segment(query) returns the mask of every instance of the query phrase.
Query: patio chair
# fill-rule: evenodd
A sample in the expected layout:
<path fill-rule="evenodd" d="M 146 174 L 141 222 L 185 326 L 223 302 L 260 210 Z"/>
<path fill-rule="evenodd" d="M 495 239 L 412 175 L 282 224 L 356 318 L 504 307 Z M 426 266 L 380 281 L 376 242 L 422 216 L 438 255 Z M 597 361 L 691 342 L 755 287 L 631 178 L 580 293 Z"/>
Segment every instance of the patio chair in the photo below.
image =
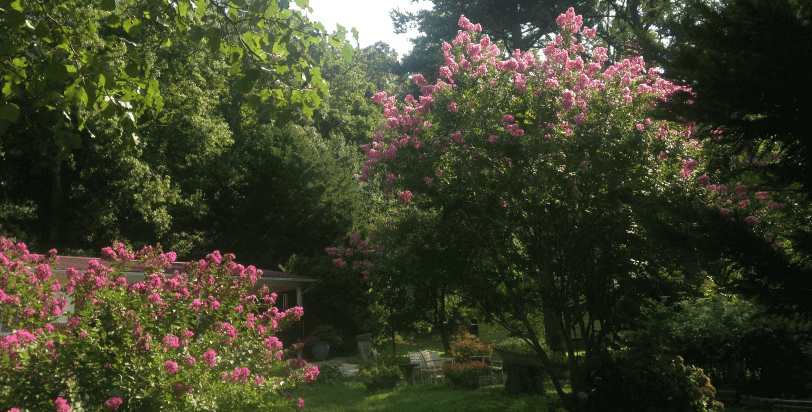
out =
<path fill-rule="evenodd" d="M 454 358 L 442 358 L 438 352 L 434 351 L 430 352 L 430 353 L 432 360 L 435 364 L 438 364 L 441 368 L 443 367 L 445 363 L 451 363 L 452 365 L 456 362 Z"/>
<path fill-rule="evenodd" d="M 425 377 L 428 375 L 426 363 L 421 353 L 419 352 L 409 352 L 408 354 L 410 363 L 419 365 L 417 368 L 419 371 L 421 383 L 424 383 Z"/>
<path fill-rule="evenodd" d="M 432 354 L 428 351 L 425 350 L 420 352 L 423 358 L 426 365 L 426 370 L 429 377 L 432 380 L 436 383 L 441 379 L 444 381 L 443 365 L 443 361 L 441 360 L 436 361 L 432 358 Z M 439 354 L 437 354 L 437 358 L 439 359 Z"/>
<path fill-rule="evenodd" d="M 503 362 L 499 356 L 495 352 L 490 359 L 491 379 L 493 384 L 496 385 L 497 373 L 500 378 L 500 384 L 504 384 L 505 380 L 503 368 L 504 367 Z"/>

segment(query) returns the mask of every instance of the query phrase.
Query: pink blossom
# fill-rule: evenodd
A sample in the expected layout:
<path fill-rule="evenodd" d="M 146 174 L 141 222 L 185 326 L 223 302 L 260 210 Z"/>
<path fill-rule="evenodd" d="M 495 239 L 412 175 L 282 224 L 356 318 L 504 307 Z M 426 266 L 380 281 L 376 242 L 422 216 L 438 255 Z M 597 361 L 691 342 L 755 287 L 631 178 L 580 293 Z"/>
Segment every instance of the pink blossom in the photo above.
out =
<path fill-rule="evenodd" d="M 683 179 L 687 179 L 692 173 L 699 163 L 695 159 L 683 159 L 682 162 L 683 166 L 680 173 Z"/>
<path fill-rule="evenodd" d="M 427 185 L 433 182 L 434 179 L 429 177 L 425 177 L 424 180 Z"/>
<path fill-rule="evenodd" d="M 492 143 L 496 143 L 498 141 L 499 137 L 495 135 L 491 135 L 488 139 L 489 142 Z"/>
<path fill-rule="evenodd" d="M 119 407 L 123 402 L 122 398 L 120 397 L 112 397 L 105 401 L 105 406 L 106 406 L 114 411 L 118 409 Z"/>
<path fill-rule="evenodd" d="M 415 84 L 419 86 L 425 85 L 428 83 L 427 82 L 422 74 L 416 74 L 413 76 L 413 80 Z"/>
<path fill-rule="evenodd" d="M 755 227 L 755 226 L 759 224 L 760 220 L 756 217 L 751 215 L 751 216 L 746 217 L 744 220 L 746 223 L 750 224 Z"/>
<path fill-rule="evenodd" d="M 67 401 L 61 397 L 57 397 L 57 399 L 53 402 L 56 407 L 57 412 L 69 412 L 71 408 L 70 407 Z"/>
<path fill-rule="evenodd" d="M 512 124 L 507 126 L 507 130 L 513 135 L 519 137 L 523 136 L 525 134 L 524 130 L 520 128 L 517 124 Z"/>
<path fill-rule="evenodd" d="M 458 110 L 458 106 L 456 102 L 451 102 L 447 107 L 448 111 L 452 112 L 456 112 Z"/>
<path fill-rule="evenodd" d="M 704 187 L 708 187 L 709 185 L 710 178 L 706 175 L 702 175 L 697 178 L 698 183 Z"/>
<path fill-rule="evenodd" d="M 164 364 L 164 368 L 166 371 L 170 376 L 177 372 L 179 370 L 178 365 L 175 361 L 167 360 Z"/>
<path fill-rule="evenodd" d="M 398 196 L 405 202 L 409 202 L 413 195 L 412 192 L 408 191 L 406 191 L 398 193 Z"/>
<path fill-rule="evenodd" d="M 566 88 L 563 92 L 563 97 L 562 104 L 564 109 L 566 110 L 570 110 L 574 104 L 575 94 L 574 92 Z"/>
<path fill-rule="evenodd" d="M 214 367 L 216 364 L 216 352 L 212 349 L 211 349 L 203 353 L 203 355 L 201 361 L 211 367 Z"/>
<path fill-rule="evenodd" d="M 163 340 L 163 346 L 165 350 L 169 350 L 171 348 L 175 348 L 179 347 L 179 338 L 174 335 L 170 333 L 170 334 L 166 335 Z"/>
<path fill-rule="evenodd" d="M 297 402 L 297 407 L 300 409 L 304 409 L 304 402 L 302 398 L 299 398 Z"/>
<path fill-rule="evenodd" d="M 382 91 L 375 94 L 371 99 L 374 103 L 378 104 L 382 104 L 386 98 L 387 97 L 387 93 Z"/>
<path fill-rule="evenodd" d="M 765 199 L 769 196 L 769 192 L 763 191 L 761 191 L 756 193 L 756 198 L 761 199 Z"/>
<path fill-rule="evenodd" d="M 747 191 L 747 186 L 745 185 L 739 185 L 734 188 L 734 192 L 736 197 L 741 200 L 743 200 L 747 198 L 746 189 Z"/>
<path fill-rule="evenodd" d="M 548 78 L 547 80 L 546 78 L 545 85 L 546 87 L 551 89 L 556 88 L 559 86 L 559 83 L 557 79 L 553 78 Z"/>

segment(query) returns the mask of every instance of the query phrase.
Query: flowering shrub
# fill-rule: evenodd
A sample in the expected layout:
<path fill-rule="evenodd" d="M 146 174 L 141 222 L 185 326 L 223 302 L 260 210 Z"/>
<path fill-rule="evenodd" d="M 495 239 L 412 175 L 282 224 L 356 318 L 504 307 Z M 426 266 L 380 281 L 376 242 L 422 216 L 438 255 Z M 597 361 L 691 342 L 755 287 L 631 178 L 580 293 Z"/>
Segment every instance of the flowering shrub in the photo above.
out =
<path fill-rule="evenodd" d="M 444 375 L 449 379 L 451 383 L 457 386 L 471 388 L 477 388 L 479 385 L 479 377 L 486 376 L 491 373 L 490 367 L 486 363 L 475 361 L 468 363 L 462 363 L 448 364 L 444 365 Z"/>
<path fill-rule="evenodd" d="M 185 273 L 167 277 L 163 271 L 175 258 L 175 254 L 148 247 L 135 254 L 108 248 L 102 254 L 114 263 L 109 268 L 94 259 L 83 273 L 73 268 L 67 270 L 67 282 L 63 286 L 50 271 L 57 258 L 55 249 L 44 256 L 30 253 L 25 246 L 0 237 L 0 322 L 16 324 L 17 330 L 0 339 L 0 410 L 94 410 L 196 410 L 293 409 L 303 406 L 303 400 L 292 400 L 288 392 L 317 378 L 319 369 L 299 359 L 291 359 L 296 347 L 286 350 L 273 333 L 303 316 L 300 307 L 281 312 L 272 307 L 275 297 L 264 287 L 257 292 L 254 288 L 261 271 L 234 263 L 233 256 L 214 252 L 204 259 L 189 264 Z M 137 258 L 145 270 L 146 280 L 130 284 L 122 274 L 132 258 Z M 55 319 L 65 311 L 68 295 L 73 297 L 75 308 L 64 327 L 54 328 Z"/>
<path fill-rule="evenodd" d="M 452 354 L 458 362 L 471 362 L 471 356 L 475 356 L 479 355 L 490 356 L 493 349 L 493 344 L 484 344 L 477 338 L 469 334 L 463 334 L 460 338 L 452 344 Z"/>

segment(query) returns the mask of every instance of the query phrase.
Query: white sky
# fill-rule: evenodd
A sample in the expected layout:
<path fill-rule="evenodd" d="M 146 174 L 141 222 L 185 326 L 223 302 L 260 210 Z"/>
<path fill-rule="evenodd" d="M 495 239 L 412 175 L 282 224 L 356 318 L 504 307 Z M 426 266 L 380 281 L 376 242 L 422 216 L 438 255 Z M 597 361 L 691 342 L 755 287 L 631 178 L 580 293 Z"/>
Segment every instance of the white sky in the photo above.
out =
<path fill-rule="evenodd" d="M 422 0 L 418 3 L 414 4 L 407 0 L 310 0 L 309 5 L 314 10 L 313 14 L 307 13 L 311 21 L 320 21 L 329 32 L 335 30 L 337 23 L 345 27 L 349 32 L 353 26 L 359 31 L 359 43 L 362 48 L 373 44 L 381 40 L 397 51 L 399 59 L 413 47 L 408 39 L 417 36 L 416 30 L 403 34 L 395 34 L 389 14 L 390 10 L 398 8 L 402 11 L 415 11 L 432 8 L 432 3 L 427 0 Z M 295 8 L 295 3 L 291 1 L 291 6 Z"/>

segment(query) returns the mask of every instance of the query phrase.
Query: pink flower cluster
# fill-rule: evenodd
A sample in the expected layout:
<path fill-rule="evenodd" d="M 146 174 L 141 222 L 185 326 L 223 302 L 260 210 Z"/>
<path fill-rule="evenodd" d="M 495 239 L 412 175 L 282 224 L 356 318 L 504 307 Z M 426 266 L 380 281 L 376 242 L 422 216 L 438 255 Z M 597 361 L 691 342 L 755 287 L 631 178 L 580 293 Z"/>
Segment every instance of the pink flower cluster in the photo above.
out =
<path fill-rule="evenodd" d="M 123 403 L 123 399 L 120 397 L 112 397 L 105 401 L 105 406 L 110 409 L 114 411 L 118 409 L 121 405 Z"/>

